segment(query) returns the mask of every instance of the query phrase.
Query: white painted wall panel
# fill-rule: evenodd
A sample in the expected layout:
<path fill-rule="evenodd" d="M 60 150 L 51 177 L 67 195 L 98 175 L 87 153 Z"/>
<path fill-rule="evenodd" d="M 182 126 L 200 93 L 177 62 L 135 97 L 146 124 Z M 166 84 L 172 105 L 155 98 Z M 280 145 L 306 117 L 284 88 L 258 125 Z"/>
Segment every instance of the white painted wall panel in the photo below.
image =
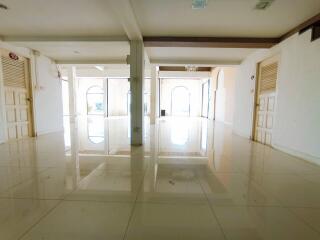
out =
<path fill-rule="evenodd" d="M 44 56 L 37 56 L 35 60 L 36 64 L 37 84 L 39 88 L 35 92 L 35 104 L 36 112 L 35 116 L 37 133 L 39 135 L 59 131 L 63 131 L 63 122 L 62 95 L 61 82 L 57 76 L 55 65 L 50 59 Z"/>
<path fill-rule="evenodd" d="M 311 34 L 311 30 L 299 36 L 297 35 L 284 43 L 281 47 L 281 65 L 279 74 L 278 89 L 278 102 L 274 133 L 274 144 L 283 147 L 313 156 L 320 157 L 320 109 L 319 105 L 320 101 L 320 40 L 310 42 Z"/>
<path fill-rule="evenodd" d="M 278 78 L 276 116 L 274 120 L 274 139 L 272 145 L 290 153 L 300 156 L 320 164 L 320 106 L 319 108 L 320 96 L 320 39 L 311 43 L 311 31 L 308 31 L 301 35 L 297 34 L 286 40 L 279 45 L 269 50 L 258 51 L 248 57 L 240 66 L 236 83 L 236 103 L 234 119 L 234 132 L 245 137 L 250 137 L 252 128 L 253 100 L 254 95 L 251 91 L 254 87 L 254 82 L 250 78 L 251 75 L 255 75 L 256 68 L 256 64 L 263 59 L 276 54 L 280 54 L 279 74 Z"/>

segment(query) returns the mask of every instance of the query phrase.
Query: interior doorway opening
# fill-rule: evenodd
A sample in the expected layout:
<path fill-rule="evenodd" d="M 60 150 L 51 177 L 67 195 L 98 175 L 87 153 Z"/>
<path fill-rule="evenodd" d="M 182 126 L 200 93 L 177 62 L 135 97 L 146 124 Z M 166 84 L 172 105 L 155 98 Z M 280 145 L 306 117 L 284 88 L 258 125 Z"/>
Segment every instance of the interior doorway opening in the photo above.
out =
<path fill-rule="evenodd" d="M 208 117 L 209 113 L 210 96 L 209 89 L 209 78 L 180 78 L 160 78 L 159 83 L 159 94 L 160 98 L 159 99 L 160 117 L 168 116 L 175 117 Z"/>
<path fill-rule="evenodd" d="M 205 118 L 208 118 L 209 114 L 209 110 L 210 90 L 210 80 L 206 81 L 207 82 L 202 83 L 202 103 L 201 112 L 201 116 Z"/>
<path fill-rule="evenodd" d="M 183 86 L 179 86 L 172 89 L 171 94 L 171 115 L 174 116 L 190 116 L 190 96 L 191 94 L 188 88 Z"/>

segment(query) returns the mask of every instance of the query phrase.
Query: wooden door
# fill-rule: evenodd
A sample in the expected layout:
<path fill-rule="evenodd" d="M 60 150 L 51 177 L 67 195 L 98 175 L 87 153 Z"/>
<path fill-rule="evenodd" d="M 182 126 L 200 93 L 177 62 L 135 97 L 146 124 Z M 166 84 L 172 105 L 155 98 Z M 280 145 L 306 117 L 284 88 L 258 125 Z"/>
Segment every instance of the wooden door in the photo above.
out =
<path fill-rule="evenodd" d="M 32 102 L 29 71 L 29 59 L 16 55 L 5 50 L 1 50 L 1 57 L 3 77 L 4 89 L 6 123 L 7 133 L 7 140 L 23 138 L 24 137 L 33 136 L 33 129 L 32 106 L 31 102 Z"/>
<path fill-rule="evenodd" d="M 276 101 L 277 97 L 276 93 L 276 89 L 278 74 L 278 57 L 273 57 L 264 61 L 259 64 L 257 84 L 256 93 L 256 104 L 255 115 L 254 136 L 254 140 L 259 142 L 263 144 L 270 145 L 272 144 L 272 134 L 275 116 L 276 110 Z"/>

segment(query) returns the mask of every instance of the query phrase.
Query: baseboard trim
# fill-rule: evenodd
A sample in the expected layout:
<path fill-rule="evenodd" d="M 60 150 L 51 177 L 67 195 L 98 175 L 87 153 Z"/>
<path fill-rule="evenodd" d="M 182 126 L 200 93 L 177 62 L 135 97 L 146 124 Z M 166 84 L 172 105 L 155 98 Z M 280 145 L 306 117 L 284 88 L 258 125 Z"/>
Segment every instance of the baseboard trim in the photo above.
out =
<path fill-rule="evenodd" d="M 48 131 L 38 132 L 36 134 L 36 136 L 40 136 L 49 134 L 53 133 L 64 132 L 64 131 L 63 127 L 62 129 Z"/>
<path fill-rule="evenodd" d="M 238 136 L 245 138 L 249 140 L 253 140 L 250 138 L 252 137 L 244 133 L 239 132 L 233 129 L 233 133 Z"/>
<path fill-rule="evenodd" d="M 316 165 L 320 166 L 320 158 L 318 157 L 313 156 L 299 151 L 288 148 L 277 144 L 272 144 L 272 147 L 276 149 L 294 156 L 302 159 Z"/>

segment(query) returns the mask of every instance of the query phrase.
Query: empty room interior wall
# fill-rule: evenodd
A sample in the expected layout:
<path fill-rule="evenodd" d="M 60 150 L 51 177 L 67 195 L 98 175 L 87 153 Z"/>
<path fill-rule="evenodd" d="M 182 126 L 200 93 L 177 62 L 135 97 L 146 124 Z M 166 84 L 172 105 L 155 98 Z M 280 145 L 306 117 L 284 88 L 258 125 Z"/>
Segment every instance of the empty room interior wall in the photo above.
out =
<path fill-rule="evenodd" d="M 251 80 L 251 76 L 256 76 L 256 69 L 257 63 L 267 58 L 278 54 L 280 59 L 278 73 L 276 115 L 274 125 L 272 145 L 294 155 L 302 157 L 320 165 L 320 143 L 319 139 L 320 133 L 320 110 L 319 106 L 320 98 L 320 83 L 319 79 L 320 73 L 320 39 L 311 43 L 311 29 L 300 35 L 296 34 L 269 50 L 261 50 L 256 52 L 251 55 L 240 65 L 236 85 L 236 111 L 234 117 L 234 132 L 247 138 L 251 137 L 254 102 L 254 98 L 255 80 Z"/>
<path fill-rule="evenodd" d="M 128 79 L 122 78 L 118 79 L 114 78 L 114 79 L 110 78 L 109 80 L 108 78 L 108 95 L 109 93 L 108 100 L 108 108 L 109 116 L 127 116 L 128 114 L 128 97 L 130 97 L 130 95 L 128 95 L 130 89 L 130 85 L 128 81 Z"/>
<path fill-rule="evenodd" d="M 37 83 L 38 87 L 36 88 L 35 95 L 36 124 L 37 130 L 38 135 L 60 131 L 63 131 L 63 117 L 62 94 L 62 89 L 61 82 L 58 76 L 56 64 L 50 59 L 44 56 L 40 55 L 35 58 L 36 63 Z"/>

